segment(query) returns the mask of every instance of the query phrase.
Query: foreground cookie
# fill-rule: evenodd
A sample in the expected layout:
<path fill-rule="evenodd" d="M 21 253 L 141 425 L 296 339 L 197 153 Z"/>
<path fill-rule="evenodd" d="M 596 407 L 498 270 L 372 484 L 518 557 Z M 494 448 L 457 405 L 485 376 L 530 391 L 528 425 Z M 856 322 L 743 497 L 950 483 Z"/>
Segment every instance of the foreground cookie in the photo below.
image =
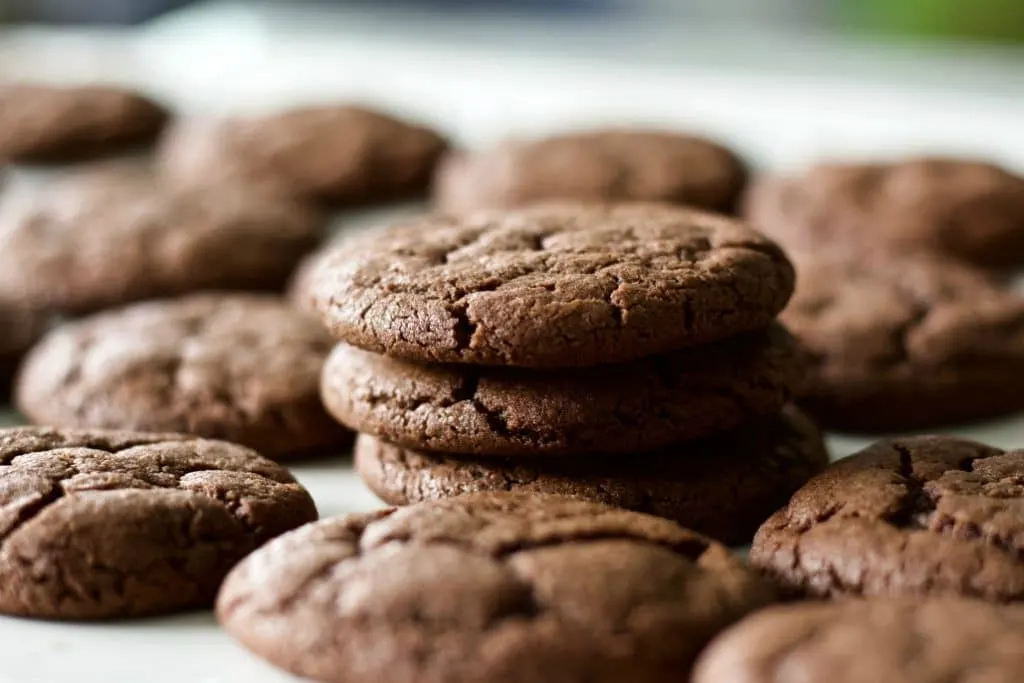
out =
<path fill-rule="evenodd" d="M 0 299 L 0 361 L 0 402 L 4 401 L 9 393 L 16 370 L 24 354 L 44 331 L 48 319 L 44 314 L 24 307 L 16 303 Z"/>
<path fill-rule="evenodd" d="M 439 170 L 434 199 L 440 210 L 455 212 L 515 206 L 542 200 L 561 199 L 599 201 L 661 201 L 688 205 L 721 212 L 732 212 L 747 179 L 746 167 L 730 150 L 703 138 L 661 131 L 606 130 L 563 135 L 534 141 L 509 141 L 491 150 L 451 154 Z"/>
<path fill-rule="evenodd" d="M 349 427 L 406 447 L 454 453 L 531 456 L 641 452 L 730 429 L 755 418 L 778 414 L 801 375 L 803 357 L 787 333 L 778 326 L 716 344 L 595 370 L 577 369 L 541 372 L 513 368 L 425 365 L 401 361 L 340 344 L 332 353 L 323 371 L 321 396 L 330 413 Z"/>
<path fill-rule="evenodd" d="M 110 86 L 62 87 L 36 85 L 0 85 L 0 160 L 12 162 L 50 162 L 74 160 L 101 155 L 152 142 L 162 129 L 169 117 L 168 112 L 160 105 L 135 92 Z"/>
<path fill-rule="evenodd" d="M 50 332 L 25 359 L 15 397 L 19 409 L 35 423 L 67 426 L 180 432 L 225 439 L 250 446 L 271 458 L 284 458 L 338 449 L 350 442 L 351 435 L 325 412 L 319 398 L 320 371 L 333 343 L 315 320 L 271 296 L 210 294 L 138 304 L 69 323 Z"/>
<path fill-rule="evenodd" d="M 1019 379 L 1024 375 L 1024 298 L 1000 287 L 980 273 L 942 258 L 908 256 L 867 261 L 856 259 L 797 259 L 799 274 L 797 292 L 781 319 L 810 352 L 812 366 L 799 403 L 826 427 L 856 431 L 900 431 L 948 425 L 1024 411 L 1024 392 Z"/>
<path fill-rule="evenodd" d="M 778 416 L 722 434 L 635 456 L 583 456 L 543 461 L 489 457 L 454 456 L 400 448 L 363 433 L 357 440 L 355 450 L 356 467 L 365 484 L 387 503 L 401 505 L 477 492 L 496 491 L 563 495 L 608 504 L 666 518 L 730 545 L 746 544 L 761 523 L 788 500 L 789 495 L 828 465 L 828 456 L 819 430 L 794 408 Z"/>
<path fill-rule="evenodd" d="M 554 204 L 500 213 L 483 213 L 461 218 L 430 216 L 346 243 L 322 262 L 315 275 L 313 298 L 322 318 L 338 339 L 372 351 L 416 361 L 547 367 L 584 366 L 627 361 L 766 327 L 789 300 L 795 275 L 779 248 L 739 222 L 706 213 L 654 204 L 595 205 Z"/>
<path fill-rule="evenodd" d="M 292 673 L 322 681 L 416 683 L 477 681 L 504 682 L 633 681 L 637 683 L 684 679 L 699 649 L 717 632 L 750 611 L 773 600 L 771 590 L 724 547 L 662 519 L 566 498 L 505 494 L 477 494 L 390 511 L 330 519 L 306 527 L 267 546 L 231 572 L 217 600 L 217 614 L 222 625 L 251 650 Z"/>
<path fill-rule="evenodd" d="M 1024 650 L 1019 646 L 1024 636 L 1024 606 L 994 606 L 978 601 L 955 599 L 847 601 L 828 604 L 804 604 L 769 608 L 746 619 L 715 640 L 700 658 L 693 683 L 777 683 L 783 681 L 828 681 L 832 683 L 1017 683 L 1024 668 Z"/>
<path fill-rule="evenodd" d="M 0 613 L 55 619 L 96 619 L 150 615 L 211 605 L 223 576 L 245 555 L 274 536 L 317 518 L 316 507 L 307 492 L 282 468 L 247 449 L 228 443 L 167 434 L 17 428 L 0 430 Z"/>
<path fill-rule="evenodd" d="M 1024 564 L 1020 560 L 1024 528 L 1024 451 L 1005 452 L 974 442 L 948 437 L 918 437 L 883 441 L 832 466 L 795 493 L 788 506 L 769 519 L 757 533 L 750 554 L 751 561 L 792 592 L 813 596 L 867 596 L 960 595 L 1004 602 L 1024 599 Z"/>
<path fill-rule="evenodd" d="M 27 305 L 77 314 L 138 300 L 211 289 L 270 290 L 282 288 L 296 264 L 319 243 L 324 222 L 320 215 L 300 206 L 268 200 L 228 188 L 213 187 L 189 192 L 170 192 L 150 176 L 103 166 L 98 172 L 83 171 L 58 182 L 23 201 L 7 201 L 0 210 L 0 292 L 15 292 Z"/>
<path fill-rule="evenodd" d="M 448 144 L 435 132 L 371 110 L 350 106 L 318 106 L 298 109 L 258 118 L 185 121 L 171 131 L 162 145 L 159 158 L 164 172 L 175 182 L 190 186 L 209 183 L 247 185 L 262 193 L 339 204 L 361 204 L 417 197 L 426 194 L 434 168 Z"/>
<path fill-rule="evenodd" d="M 886 164 L 827 164 L 815 166 L 796 178 L 770 178 L 756 182 L 745 201 L 745 214 L 752 224 L 790 249 L 815 250 L 838 247 L 843 251 L 879 249 L 888 253 L 918 250 L 942 254 L 986 266 L 1010 266 L 1024 264 L 1024 179 L 994 165 L 977 161 L 926 158 Z"/>

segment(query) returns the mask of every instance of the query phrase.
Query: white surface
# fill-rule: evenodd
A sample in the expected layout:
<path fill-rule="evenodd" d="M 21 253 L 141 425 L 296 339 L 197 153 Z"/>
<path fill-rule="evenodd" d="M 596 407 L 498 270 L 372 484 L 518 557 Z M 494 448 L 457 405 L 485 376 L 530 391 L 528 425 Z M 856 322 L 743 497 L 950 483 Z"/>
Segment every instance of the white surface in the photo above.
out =
<path fill-rule="evenodd" d="M 607 50 L 596 60 L 586 57 L 616 33 L 597 29 L 562 47 L 534 31 L 530 48 L 510 24 L 482 34 L 472 24 L 432 25 L 405 18 L 387 31 L 374 31 L 373 15 L 323 15 L 314 22 L 287 15 L 250 13 L 234 2 L 163 24 L 138 39 L 99 32 L 69 41 L 65 35 L 42 32 L 0 38 L 0 79 L 27 78 L 73 81 L 98 79 L 136 83 L 160 93 L 190 112 L 265 107 L 300 101 L 356 98 L 390 106 L 441 126 L 466 143 L 481 143 L 512 133 L 533 133 L 583 122 L 634 121 L 690 126 L 722 136 L 765 166 L 801 164 L 824 155 L 896 154 L 921 149 L 983 153 L 1024 170 L 1024 72 L 1018 55 L 966 55 L 923 63 L 919 51 L 893 50 L 864 54 L 853 47 L 766 40 L 752 33 L 749 43 L 768 52 L 762 65 L 755 50 L 733 55 L 741 46 L 715 35 L 685 35 L 686 40 L 654 31 L 639 49 Z M 233 645 L 206 614 L 105 625 L 64 625 L 0 618 L 0 683 L 270 683 L 291 680 Z M 294 473 L 312 492 L 324 516 L 376 506 L 344 459 L 295 466 Z M 953 432 L 1005 447 L 1024 445 L 1024 417 Z M 829 440 L 836 458 L 854 451 L 869 440 L 834 437 Z M 385 211 L 340 219 L 349 226 L 374 222 L 389 213 Z M 723 70 L 706 65 L 717 50 L 730 67 Z M 684 42 L 687 50 L 664 50 Z"/>

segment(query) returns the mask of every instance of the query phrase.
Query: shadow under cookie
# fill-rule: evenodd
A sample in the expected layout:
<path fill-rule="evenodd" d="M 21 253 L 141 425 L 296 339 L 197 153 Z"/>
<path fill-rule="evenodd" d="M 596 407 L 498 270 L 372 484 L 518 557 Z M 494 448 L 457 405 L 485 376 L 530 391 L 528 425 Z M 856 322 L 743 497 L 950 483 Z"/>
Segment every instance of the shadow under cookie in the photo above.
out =
<path fill-rule="evenodd" d="M 547 459 L 457 456 L 400 448 L 363 433 L 356 439 L 355 466 L 365 484 L 386 503 L 402 505 L 478 492 L 512 491 L 522 493 L 565 495 L 664 517 L 729 545 L 747 544 L 761 523 L 787 502 L 791 494 L 828 465 L 828 456 L 820 430 L 796 409 L 789 406 L 780 416 L 744 425 L 729 432 L 671 446 L 652 453 L 607 456 L 591 455 Z"/>

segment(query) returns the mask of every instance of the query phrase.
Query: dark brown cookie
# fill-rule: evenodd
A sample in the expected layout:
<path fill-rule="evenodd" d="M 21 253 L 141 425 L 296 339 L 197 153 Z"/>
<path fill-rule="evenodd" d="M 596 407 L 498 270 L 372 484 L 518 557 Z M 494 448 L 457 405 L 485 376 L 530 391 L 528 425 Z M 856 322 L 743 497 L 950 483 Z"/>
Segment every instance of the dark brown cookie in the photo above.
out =
<path fill-rule="evenodd" d="M 732 212 L 747 180 L 747 171 L 742 161 L 730 150 L 707 139 L 664 131 L 624 130 L 604 130 L 569 134 L 531 141 L 509 141 L 491 150 L 453 153 L 441 165 L 435 190 L 435 201 L 440 210 L 458 213 L 483 209 L 516 206 L 542 200 L 625 201 L 661 201 L 688 205 L 726 213 Z"/>
<path fill-rule="evenodd" d="M 1024 298 L 998 286 L 981 273 L 949 261 L 927 256 L 905 257 L 898 259 L 797 259 L 799 274 L 797 292 L 781 319 L 808 350 L 812 360 L 810 374 L 799 403 L 826 427 L 854 431 L 901 431 L 960 423 L 1024 410 L 1024 391 L 1019 380 L 1024 374 Z"/>
<path fill-rule="evenodd" d="M 822 164 L 794 177 L 771 177 L 755 182 L 745 201 L 744 213 L 753 225 L 790 249 L 813 250 L 839 247 L 845 251 L 880 250 L 891 252 L 921 251 L 937 253 L 982 265 L 1000 267 L 1024 264 L 1024 179 L 992 164 L 975 161 L 934 158 L 924 158 L 884 164 Z"/>
<path fill-rule="evenodd" d="M 1024 600 L 1024 467 L 1024 451 L 1005 452 L 979 443 L 948 437 L 913 437 L 883 441 L 839 462 L 810 481 L 756 533 L 750 560 L 793 592 L 813 596 L 883 596 L 960 595 L 998 601 Z"/>
<path fill-rule="evenodd" d="M 588 205 L 584 204 L 552 204 L 506 212 L 482 213 L 461 218 L 432 216 L 396 225 L 393 229 L 350 240 L 322 263 L 314 275 L 313 296 L 320 315 L 338 339 L 372 351 L 417 361 L 548 367 L 586 366 L 627 361 L 766 327 L 790 298 L 794 277 L 792 267 L 778 247 L 741 223 L 712 214 L 655 204 Z"/>
<path fill-rule="evenodd" d="M 351 441 L 351 435 L 325 412 L 319 398 L 319 374 L 333 343 L 314 318 L 293 309 L 283 300 L 267 296 L 210 294 L 138 304 L 69 323 L 54 330 L 37 345 L 24 362 L 15 396 L 19 409 L 34 422 L 60 426 L 184 432 L 248 445 L 275 459 L 339 450 Z"/>
<path fill-rule="evenodd" d="M 0 403 L 5 402 L 9 394 L 14 376 L 23 356 L 44 331 L 47 323 L 47 316 L 37 311 L 26 308 L 15 302 L 0 299 L 0 371 Z"/>
<path fill-rule="evenodd" d="M 245 192 L 216 187 L 186 192 L 168 191 L 150 177 L 136 175 L 130 170 L 102 166 L 99 170 L 76 173 L 34 193 L 4 202 L 0 209 L 0 293 L 10 293 L 31 307 L 81 313 L 143 299 L 211 289 L 247 289 L 270 290 L 282 288 L 298 261 L 318 245 L 325 223 L 322 216 L 299 205 L 267 200 Z"/>
<path fill-rule="evenodd" d="M 872 683 L 1018 683 L 1024 670 L 1024 607 L 993 605 L 978 601 L 958 599 L 845 601 L 836 603 L 778 606 L 756 613 L 721 635 L 701 656 L 692 683 L 772 683 L 791 682 Z"/>
<path fill-rule="evenodd" d="M 12 162 L 58 162 L 98 156 L 149 143 L 156 138 L 169 118 L 167 110 L 139 93 L 111 86 L 69 87 L 12 84 L 0 86 L 0 159 Z"/>
<path fill-rule="evenodd" d="M 233 570 L 218 596 L 217 613 L 222 625 L 251 650 L 286 670 L 320 681 L 413 683 L 617 681 L 648 682 L 684 679 L 699 650 L 719 630 L 773 599 L 773 592 L 724 547 L 663 519 L 566 498 L 509 494 L 476 494 L 376 513 L 327 520 L 306 527 L 262 549 Z"/>
<path fill-rule="evenodd" d="M 630 456 L 584 456 L 545 461 L 448 455 L 403 449 L 362 433 L 355 446 L 356 468 L 366 485 L 385 502 L 400 505 L 452 497 L 472 492 L 503 491 L 570 496 L 664 517 L 729 545 L 747 544 L 760 524 L 788 500 L 790 495 L 829 463 L 821 432 L 795 409 L 788 409 L 779 416 L 741 427 L 724 434 L 684 443 L 655 452 Z"/>
<path fill-rule="evenodd" d="M 425 365 L 402 361 L 339 344 L 324 367 L 321 395 L 329 412 L 347 426 L 405 447 L 444 452 L 486 455 L 553 456 L 580 454 L 632 454 L 727 430 L 756 418 L 776 414 L 788 400 L 802 370 L 802 355 L 788 334 L 778 327 L 715 344 L 599 369 L 575 369 L 541 372 L 513 368 Z"/>
<path fill-rule="evenodd" d="M 185 121 L 173 128 L 161 145 L 160 164 L 170 180 L 189 186 L 208 183 L 249 185 L 262 193 L 337 204 L 352 205 L 425 196 L 437 163 L 447 147 L 446 141 L 434 131 L 367 109 L 351 106 L 316 106 L 256 118 Z"/>
<path fill-rule="evenodd" d="M 0 613 L 55 619 L 96 619 L 150 615 L 211 605 L 222 578 L 242 557 L 271 538 L 317 518 L 316 508 L 308 493 L 285 470 L 248 449 L 225 442 L 202 440 L 180 435 L 22 428 L 0 429 Z"/>

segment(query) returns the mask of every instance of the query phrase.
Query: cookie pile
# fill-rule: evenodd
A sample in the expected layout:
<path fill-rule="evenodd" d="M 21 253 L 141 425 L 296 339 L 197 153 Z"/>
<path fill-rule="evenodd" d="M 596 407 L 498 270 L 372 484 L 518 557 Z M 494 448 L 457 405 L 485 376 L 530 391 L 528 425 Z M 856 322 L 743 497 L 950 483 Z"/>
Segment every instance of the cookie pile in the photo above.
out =
<path fill-rule="evenodd" d="M 747 539 L 760 520 L 826 461 L 819 432 L 794 410 L 783 410 L 800 375 L 801 357 L 789 334 L 772 322 L 793 291 L 793 270 L 779 248 L 742 224 L 722 216 L 656 204 L 589 204 L 559 203 L 452 218 L 434 216 L 415 220 L 343 245 L 324 258 L 311 278 L 312 303 L 340 343 L 324 365 L 322 400 L 338 421 L 362 433 L 356 446 L 357 468 L 370 487 L 387 502 L 403 504 L 475 491 L 516 490 L 568 494 L 663 515 L 730 543 Z M 723 510 L 722 495 L 735 502 Z"/>

